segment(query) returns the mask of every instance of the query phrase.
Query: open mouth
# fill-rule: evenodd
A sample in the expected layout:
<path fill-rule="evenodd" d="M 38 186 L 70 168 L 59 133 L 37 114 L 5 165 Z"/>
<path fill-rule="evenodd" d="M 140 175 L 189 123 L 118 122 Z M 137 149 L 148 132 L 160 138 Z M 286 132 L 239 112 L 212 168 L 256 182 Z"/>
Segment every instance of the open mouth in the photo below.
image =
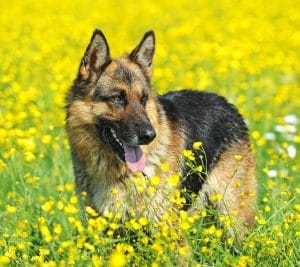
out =
<path fill-rule="evenodd" d="M 119 159 L 125 162 L 130 171 L 135 172 L 143 171 L 145 167 L 145 157 L 143 152 L 140 146 L 132 146 L 128 144 L 123 141 L 119 137 L 117 133 L 113 128 L 109 127 L 105 127 L 102 132 L 104 141 L 111 146 L 113 150 L 116 154 Z"/>
<path fill-rule="evenodd" d="M 111 146 L 113 150 L 116 154 L 119 159 L 125 162 L 125 152 L 123 146 L 123 144 L 117 136 L 115 132 L 112 128 L 108 127 L 105 127 L 103 130 L 103 138 L 105 142 Z"/>

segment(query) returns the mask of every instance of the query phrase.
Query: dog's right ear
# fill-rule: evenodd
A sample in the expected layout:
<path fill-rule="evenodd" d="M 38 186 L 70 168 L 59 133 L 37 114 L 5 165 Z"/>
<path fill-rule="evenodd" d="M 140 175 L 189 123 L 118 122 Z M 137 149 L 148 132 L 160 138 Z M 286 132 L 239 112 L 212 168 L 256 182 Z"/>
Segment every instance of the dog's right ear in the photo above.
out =
<path fill-rule="evenodd" d="M 153 58 L 155 50 L 155 36 L 154 31 L 150 30 L 150 31 L 146 32 L 144 36 L 136 48 L 130 53 L 129 58 L 143 68 L 146 74 L 149 78 L 151 78 L 153 65 Z"/>
<path fill-rule="evenodd" d="M 110 53 L 108 44 L 104 35 L 100 30 L 96 29 L 93 33 L 91 40 L 82 59 L 81 64 L 79 70 L 79 78 L 83 80 L 89 80 L 94 81 L 103 70 L 105 66 L 107 66 L 111 61 Z"/>

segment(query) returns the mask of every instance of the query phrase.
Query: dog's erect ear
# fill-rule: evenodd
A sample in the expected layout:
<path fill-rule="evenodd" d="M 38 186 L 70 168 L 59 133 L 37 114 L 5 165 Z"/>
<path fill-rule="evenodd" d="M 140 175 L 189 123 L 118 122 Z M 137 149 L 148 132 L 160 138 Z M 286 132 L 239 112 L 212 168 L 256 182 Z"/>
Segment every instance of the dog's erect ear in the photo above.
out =
<path fill-rule="evenodd" d="M 89 80 L 87 79 L 94 80 L 98 76 L 106 65 L 111 62 L 109 47 L 107 43 L 106 39 L 104 35 L 100 30 L 96 29 L 93 33 L 91 40 L 82 59 L 79 71 L 79 77 L 84 80 Z"/>
<path fill-rule="evenodd" d="M 149 78 L 151 77 L 152 73 L 152 67 L 153 57 L 155 49 L 155 36 L 153 30 L 146 32 L 144 36 L 137 47 L 130 53 L 129 58 L 143 68 Z"/>

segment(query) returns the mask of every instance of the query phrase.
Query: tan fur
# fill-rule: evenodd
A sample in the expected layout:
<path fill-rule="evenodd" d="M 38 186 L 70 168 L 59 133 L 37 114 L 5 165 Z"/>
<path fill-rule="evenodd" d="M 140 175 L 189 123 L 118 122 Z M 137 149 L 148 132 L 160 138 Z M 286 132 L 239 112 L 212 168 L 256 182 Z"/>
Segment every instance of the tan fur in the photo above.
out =
<path fill-rule="evenodd" d="M 220 215 L 229 215 L 234 220 L 234 224 L 229 230 L 229 234 L 238 238 L 242 238 L 245 233 L 246 227 L 252 226 L 254 218 L 256 206 L 256 198 L 257 186 L 255 174 L 255 164 L 251 149 L 248 141 L 240 141 L 230 145 L 222 155 L 210 173 L 207 180 L 204 184 L 195 207 L 192 209 L 194 213 L 202 207 L 203 207 L 203 203 L 206 203 L 208 199 L 219 193 L 222 195 L 222 199 L 213 204 L 219 211 Z"/>

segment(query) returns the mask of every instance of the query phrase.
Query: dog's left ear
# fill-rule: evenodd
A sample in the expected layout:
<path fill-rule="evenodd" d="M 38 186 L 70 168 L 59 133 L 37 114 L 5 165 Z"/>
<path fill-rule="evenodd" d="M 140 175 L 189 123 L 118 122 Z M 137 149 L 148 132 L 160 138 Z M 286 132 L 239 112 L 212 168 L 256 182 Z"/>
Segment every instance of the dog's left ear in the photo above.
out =
<path fill-rule="evenodd" d="M 143 68 L 146 74 L 150 79 L 152 75 L 153 62 L 153 58 L 155 49 L 155 36 L 154 31 L 150 30 L 150 31 L 146 32 L 144 36 L 137 47 L 130 53 L 129 58 L 136 63 Z"/>

